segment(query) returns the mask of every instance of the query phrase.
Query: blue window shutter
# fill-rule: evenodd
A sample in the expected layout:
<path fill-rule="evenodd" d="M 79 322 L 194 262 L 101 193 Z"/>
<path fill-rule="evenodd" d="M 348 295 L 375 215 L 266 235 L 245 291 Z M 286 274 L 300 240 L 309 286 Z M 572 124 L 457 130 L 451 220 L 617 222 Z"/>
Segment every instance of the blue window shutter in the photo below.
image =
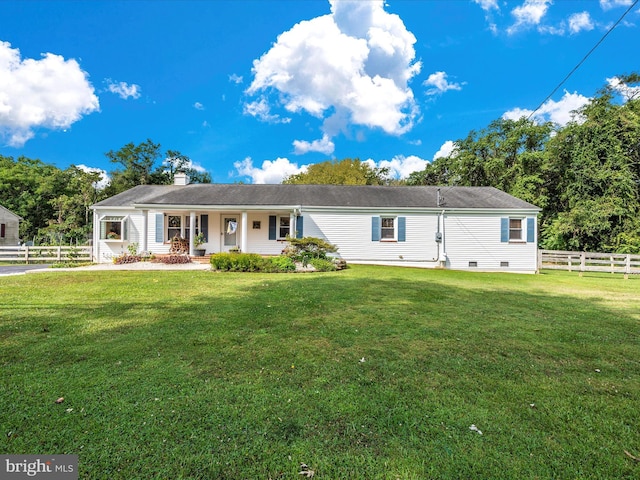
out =
<path fill-rule="evenodd" d="M 157 213 L 156 216 L 155 235 L 155 239 L 156 243 L 163 243 L 164 241 L 164 215 L 161 213 Z"/>
<path fill-rule="evenodd" d="M 205 241 L 206 243 L 208 240 L 208 216 L 207 214 L 203 214 L 200 218 L 200 230 L 203 235 L 204 235 Z"/>
<path fill-rule="evenodd" d="M 531 243 L 535 241 L 535 218 L 531 217 L 530 217 L 528 218 L 527 219 L 527 242 Z"/>
<path fill-rule="evenodd" d="M 371 239 L 373 241 L 380 241 L 380 217 L 375 216 L 371 218 L 372 222 L 372 226 Z"/>
<path fill-rule="evenodd" d="M 398 242 L 405 242 L 406 240 L 406 217 L 399 217 L 397 218 L 398 224 L 398 239 L 397 237 Z"/>
<path fill-rule="evenodd" d="M 505 217 L 504 217 L 502 218 L 501 219 L 501 242 L 508 242 L 509 240 L 509 218 Z"/>
<path fill-rule="evenodd" d="M 276 240 L 276 217 L 275 215 L 271 215 L 269 216 L 269 220 L 268 239 L 271 240 Z"/>
<path fill-rule="evenodd" d="M 297 216 L 296 217 L 296 238 L 301 239 L 299 238 L 303 238 L 303 216 L 299 215 Z"/>

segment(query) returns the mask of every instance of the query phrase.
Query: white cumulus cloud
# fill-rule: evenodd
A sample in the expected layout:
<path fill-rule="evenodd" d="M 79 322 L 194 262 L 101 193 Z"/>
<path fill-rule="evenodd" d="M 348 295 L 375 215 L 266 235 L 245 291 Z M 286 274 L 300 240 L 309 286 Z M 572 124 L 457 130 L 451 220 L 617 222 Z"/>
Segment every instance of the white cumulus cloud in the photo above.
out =
<path fill-rule="evenodd" d="M 98 173 L 102 176 L 99 181 L 94 183 L 94 188 L 101 190 L 105 188 L 109 184 L 111 180 L 106 170 L 94 167 L 90 167 L 82 164 L 80 164 L 76 167 L 88 173 Z"/>
<path fill-rule="evenodd" d="M 262 121 L 272 123 L 288 123 L 292 120 L 288 117 L 282 117 L 278 114 L 271 113 L 271 107 L 266 98 L 263 97 L 258 100 L 244 104 L 244 113 L 255 117 Z"/>
<path fill-rule="evenodd" d="M 550 121 L 560 126 L 564 126 L 572 120 L 579 121 L 580 117 L 576 117 L 575 111 L 587 104 L 590 99 L 576 92 L 572 93 L 565 91 L 563 97 L 557 102 L 551 99 L 547 101 L 533 114 L 532 118 L 537 122 L 545 122 Z M 529 117 L 533 111 L 528 109 L 515 108 L 506 112 L 502 117 L 506 119 L 517 120 L 523 117 Z"/>
<path fill-rule="evenodd" d="M 278 158 L 274 161 L 266 160 L 263 162 L 260 168 L 254 166 L 251 158 L 247 157 L 242 161 L 234 162 L 234 167 L 239 175 L 247 177 L 251 179 L 251 183 L 256 184 L 276 184 L 280 183 L 288 176 L 304 172 L 308 169 L 306 165 L 299 167 L 297 163 L 291 163 L 287 158 Z"/>
<path fill-rule="evenodd" d="M 327 135 L 323 135 L 321 139 L 310 142 L 297 140 L 293 141 L 294 150 L 295 154 L 304 154 L 310 152 L 318 152 L 323 153 L 329 155 L 333 153 L 335 148 L 335 145 Z"/>
<path fill-rule="evenodd" d="M 515 19 L 515 23 L 507 29 L 507 34 L 513 34 L 522 29 L 539 25 L 546 14 L 548 10 L 549 6 L 552 2 L 551 0 L 525 0 L 523 4 L 515 8 L 510 12 Z"/>
<path fill-rule="evenodd" d="M 473 0 L 473 2 L 481 6 L 482 9 L 486 11 L 496 10 L 500 10 L 497 0 Z"/>
<path fill-rule="evenodd" d="M 609 10 L 613 8 L 624 6 L 626 7 L 630 6 L 633 2 L 633 0 L 600 0 L 600 5 L 603 10 Z"/>
<path fill-rule="evenodd" d="M 117 95 L 121 98 L 125 100 L 129 98 L 138 99 L 141 95 L 141 87 L 136 84 L 129 84 L 125 82 L 118 82 L 111 79 L 106 79 L 105 82 L 106 82 L 108 91 Z"/>
<path fill-rule="evenodd" d="M 389 160 L 381 160 L 377 165 L 371 160 L 366 161 L 373 167 L 384 168 L 389 168 L 389 177 L 396 179 L 406 179 L 411 173 L 424 170 L 429 162 L 415 155 L 406 156 L 398 155 Z"/>
<path fill-rule="evenodd" d="M 243 77 L 238 75 L 234 73 L 234 74 L 229 75 L 229 81 L 236 84 L 240 84 L 243 83 Z"/>
<path fill-rule="evenodd" d="M 436 95 L 441 94 L 449 90 L 459 91 L 466 82 L 460 83 L 449 82 L 447 78 L 448 74 L 442 71 L 440 71 L 430 74 L 426 81 L 422 82 L 424 86 L 432 87 L 427 90 L 426 95 Z"/>
<path fill-rule="evenodd" d="M 442 145 L 438 151 L 434 154 L 433 159 L 435 160 L 438 158 L 444 158 L 448 157 L 454 152 L 455 148 L 455 143 L 450 140 L 446 140 Z"/>
<path fill-rule="evenodd" d="M 640 86 L 630 86 L 623 82 L 617 77 L 613 77 L 611 78 L 607 78 L 606 80 L 610 88 L 620 94 L 625 102 L 634 99 L 640 98 Z"/>
<path fill-rule="evenodd" d="M 579 13 L 575 13 L 570 16 L 568 20 L 570 34 L 574 34 L 584 30 L 589 31 L 594 29 L 594 25 L 589 13 L 585 11 Z"/>
<path fill-rule="evenodd" d="M 38 128 L 59 129 L 66 129 L 85 115 L 99 110 L 99 101 L 88 79 L 88 74 L 82 70 L 75 59 L 66 60 L 61 56 L 46 52 L 40 59 L 22 59 L 19 50 L 12 48 L 10 43 L 0 41 L 0 138 L 12 147 L 21 147 L 35 135 L 34 130 Z"/>
<path fill-rule="evenodd" d="M 401 134 L 411 129 L 418 110 L 409 82 L 420 70 L 421 64 L 415 60 L 414 35 L 408 31 L 399 16 L 385 12 L 383 0 L 358 1 L 330 0 L 331 13 L 308 21 L 302 21 L 280 35 L 270 50 L 253 62 L 253 80 L 246 91 L 248 95 L 270 94 L 274 107 L 279 106 L 292 113 L 305 112 L 323 120 L 326 114 L 341 119 L 345 125 L 359 125 L 381 129 L 390 134 Z"/>
<path fill-rule="evenodd" d="M 204 105 L 200 102 L 195 102 L 193 105 L 194 108 L 198 110 L 205 110 L 205 109 Z"/>

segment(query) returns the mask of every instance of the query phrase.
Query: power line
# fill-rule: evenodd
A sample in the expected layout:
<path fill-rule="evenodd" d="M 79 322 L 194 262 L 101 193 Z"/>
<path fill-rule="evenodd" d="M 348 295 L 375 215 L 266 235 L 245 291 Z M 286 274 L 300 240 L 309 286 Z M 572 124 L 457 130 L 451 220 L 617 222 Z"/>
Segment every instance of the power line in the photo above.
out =
<path fill-rule="evenodd" d="M 635 0 L 616 22 L 615 22 L 599 40 L 580 61 L 552 91 L 530 114 L 527 118 L 528 121 L 557 91 L 588 58 L 605 39 L 617 26 L 624 18 L 636 5 L 640 0 Z"/>

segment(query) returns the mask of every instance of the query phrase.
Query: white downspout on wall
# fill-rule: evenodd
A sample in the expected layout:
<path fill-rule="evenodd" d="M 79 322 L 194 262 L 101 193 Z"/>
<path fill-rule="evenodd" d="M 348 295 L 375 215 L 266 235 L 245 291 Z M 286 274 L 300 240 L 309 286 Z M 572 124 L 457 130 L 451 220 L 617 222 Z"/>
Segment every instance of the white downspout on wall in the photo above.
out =
<path fill-rule="evenodd" d="M 248 215 L 247 211 L 242 211 L 241 216 L 241 225 L 240 223 L 241 238 L 240 251 L 246 253 L 248 252 Z"/>

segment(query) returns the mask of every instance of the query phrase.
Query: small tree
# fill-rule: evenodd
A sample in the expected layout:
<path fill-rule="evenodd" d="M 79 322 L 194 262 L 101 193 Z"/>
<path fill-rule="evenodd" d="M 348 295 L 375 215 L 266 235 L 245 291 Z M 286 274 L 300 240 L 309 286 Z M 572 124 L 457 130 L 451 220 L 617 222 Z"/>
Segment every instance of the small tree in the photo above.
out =
<path fill-rule="evenodd" d="M 337 251 L 338 247 L 322 239 L 314 237 L 308 237 L 298 238 L 286 237 L 289 244 L 283 253 L 296 261 L 301 261 L 304 263 L 310 259 L 314 258 L 319 259 L 326 259 L 328 253 L 332 253 Z"/>

